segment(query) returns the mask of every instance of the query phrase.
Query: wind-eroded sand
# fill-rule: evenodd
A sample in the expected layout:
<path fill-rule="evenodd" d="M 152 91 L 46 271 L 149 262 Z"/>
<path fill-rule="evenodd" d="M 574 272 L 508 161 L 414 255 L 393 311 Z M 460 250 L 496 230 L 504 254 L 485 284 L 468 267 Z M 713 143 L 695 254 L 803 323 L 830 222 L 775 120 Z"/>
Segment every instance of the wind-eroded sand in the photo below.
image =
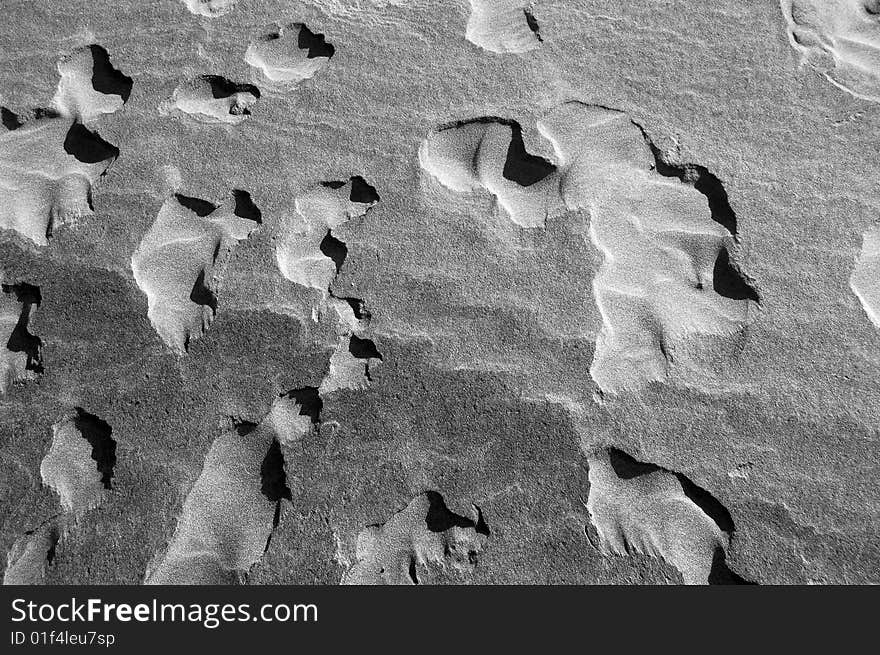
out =
<path fill-rule="evenodd" d="M 256 83 L 261 83 L 274 90 L 282 91 L 294 89 L 299 83 L 313 77 L 326 66 L 335 53 L 334 46 L 326 42 L 323 35 L 312 32 L 305 24 L 293 23 L 288 25 L 277 25 L 268 29 L 251 42 L 245 53 L 245 61 L 259 72 L 254 78 Z"/>
<path fill-rule="evenodd" d="M 251 112 L 251 108 L 261 96 L 259 90 L 252 85 L 235 83 L 217 75 L 202 75 L 181 83 L 174 91 L 172 97 L 160 104 L 159 109 L 160 113 L 166 114 L 176 110 L 199 121 L 209 123 L 224 123 L 236 125 L 247 119 Z"/>
<path fill-rule="evenodd" d="M 415 498 L 408 506 L 381 525 L 368 526 L 357 536 L 356 561 L 343 579 L 342 584 L 368 584 L 405 585 L 420 584 L 419 570 L 430 566 L 451 567 L 465 572 L 472 569 L 489 536 L 489 531 L 478 509 L 474 508 L 474 520 L 450 512 L 439 492 L 429 491 Z"/>
<path fill-rule="evenodd" d="M 79 517 L 104 502 L 106 491 L 110 489 L 116 458 L 116 444 L 112 437 L 112 428 L 105 422 L 77 407 L 74 412 L 52 425 L 52 442 L 49 451 L 41 462 L 40 473 L 43 483 L 58 494 L 63 512 Z"/>
<path fill-rule="evenodd" d="M 626 555 L 633 552 L 663 558 L 680 572 L 686 584 L 706 584 L 719 581 L 712 578 L 732 575 L 723 564 L 733 523 L 723 506 L 687 480 L 658 467 L 637 462 L 621 451 L 609 449 L 598 451 L 588 458 L 590 491 L 587 507 L 599 538 L 599 545 L 604 554 Z M 694 500 L 705 503 L 705 509 Z"/>
<path fill-rule="evenodd" d="M 135 280 L 147 298 L 149 319 L 164 342 L 177 353 L 184 354 L 192 341 L 199 338 L 211 324 L 217 311 L 216 289 L 222 273 L 223 259 L 237 242 L 246 238 L 259 226 L 255 221 L 236 215 L 234 206 L 214 207 L 211 203 L 195 204 L 177 195 L 166 200 L 160 209 L 155 221 L 132 256 L 131 267 Z"/>
<path fill-rule="evenodd" d="M 0 30 L 0 333 L 0 538 L 7 583 L 286 583 L 290 584 L 875 582 L 879 568 L 876 480 L 880 397 L 880 248 L 877 226 L 878 30 L 876 2 L 798 0 L 764 3 L 721 0 L 701 6 L 584 0 L 459 0 L 237 0 L 68 0 L 64 4 L 11 0 Z"/>
<path fill-rule="evenodd" d="M 15 384 L 34 379 L 43 370 L 41 353 L 43 341 L 30 333 L 28 328 L 35 311 L 41 300 L 39 288 L 27 284 L 9 285 L 3 284 L 0 299 L 0 339 L 5 341 L 0 352 L 0 396 L 8 392 Z"/>
<path fill-rule="evenodd" d="M 173 537 L 166 551 L 147 573 L 147 584 L 221 584 L 234 583 L 259 561 L 268 547 L 272 532 L 279 520 L 281 500 L 291 494 L 285 484 L 284 462 L 279 449 L 279 443 L 293 444 L 312 428 L 311 421 L 304 419 L 303 408 L 295 394 L 277 400 L 267 417 L 259 425 L 243 426 L 225 433 L 214 441 L 206 458 L 203 470 L 186 500 Z"/>
<path fill-rule="evenodd" d="M 880 226 L 874 226 L 865 232 L 863 239 L 863 244 L 850 279 L 851 288 L 858 298 L 865 312 L 874 325 L 880 328 Z"/>
<path fill-rule="evenodd" d="M 603 266 L 593 281 L 594 295 L 603 320 L 590 373 L 604 391 L 632 389 L 667 377 L 676 341 L 693 334 L 724 336 L 740 331 L 748 322 L 754 303 L 748 299 L 721 296 L 714 280 L 717 261 L 733 234 L 712 220 L 704 195 L 677 179 L 661 176 L 655 169 L 657 164 L 642 132 L 624 112 L 569 102 L 539 121 L 539 129 L 552 141 L 561 163 L 561 188 L 566 207 L 590 212 L 589 237 L 604 258 Z"/>
<path fill-rule="evenodd" d="M 880 102 L 880 4 L 875 0 L 779 0 L 786 23 L 791 44 L 800 54 L 802 64 L 806 63 L 821 73 L 836 86 L 859 98 Z"/>

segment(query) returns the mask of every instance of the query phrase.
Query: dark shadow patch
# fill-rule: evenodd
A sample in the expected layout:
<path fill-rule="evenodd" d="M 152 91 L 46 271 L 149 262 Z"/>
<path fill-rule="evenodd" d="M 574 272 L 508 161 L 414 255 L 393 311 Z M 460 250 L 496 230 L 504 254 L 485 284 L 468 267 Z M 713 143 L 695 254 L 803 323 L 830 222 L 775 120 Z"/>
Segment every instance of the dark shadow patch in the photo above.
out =
<path fill-rule="evenodd" d="M 351 308 L 354 315 L 357 320 L 368 320 L 371 318 L 371 314 L 367 308 L 365 303 L 362 299 L 347 297 L 343 297 L 338 299 L 344 301 L 345 301 Z"/>
<path fill-rule="evenodd" d="M 542 157 L 530 154 L 526 151 L 522 135 L 521 125 L 515 121 L 494 116 L 486 116 L 444 124 L 437 129 L 437 133 L 474 124 L 499 124 L 509 127 L 512 132 L 512 137 L 509 145 L 505 163 L 502 173 L 503 177 L 522 186 L 530 186 L 545 178 L 556 170 L 556 166 Z"/>
<path fill-rule="evenodd" d="M 284 457 L 279 442 L 274 438 L 261 464 L 260 470 L 261 480 L 261 492 L 270 502 L 277 502 L 283 499 L 292 500 L 291 491 L 287 484 L 287 479 L 284 467 Z"/>
<path fill-rule="evenodd" d="M 208 201 L 198 198 L 187 196 L 176 192 L 174 195 L 178 202 L 184 207 L 195 213 L 198 217 L 205 217 L 207 216 L 217 209 L 217 205 Z"/>
<path fill-rule="evenodd" d="M 197 305 L 209 307 L 215 316 L 218 308 L 218 300 L 216 295 L 205 283 L 205 271 L 203 268 L 197 277 L 190 295 L 190 300 Z"/>
<path fill-rule="evenodd" d="M 468 528 L 475 528 L 476 524 L 470 519 L 457 514 L 449 510 L 441 494 L 433 490 L 424 492 L 429 502 L 429 509 L 425 519 L 428 530 L 435 533 L 445 532 L 453 527 Z"/>
<path fill-rule="evenodd" d="M 32 111 L 34 120 L 50 119 L 59 118 L 61 115 L 59 111 L 53 108 L 37 108 Z"/>
<path fill-rule="evenodd" d="M 42 357 L 42 340 L 29 332 L 29 326 L 34 305 L 39 306 L 42 300 L 40 288 L 27 283 L 20 283 L 12 285 L 2 285 L 2 292 L 9 294 L 14 294 L 16 298 L 22 305 L 18 320 L 7 342 L 6 347 L 10 352 L 20 352 L 25 353 L 27 359 L 25 368 L 39 374 L 44 372 Z"/>
<path fill-rule="evenodd" d="M 382 356 L 377 349 L 374 342 L 368 339 L 363 339 L 355 335 L 351 335 L 349 343 L 349 351 L 355 358 L 362 359 L 375 359 L 382 360 Z"/>
<path fill-rule="evenodd" d="M 251 84 L 241 83 L 236 83 L 222 76 L 221 75 L 202 75 L 198 78 L 203 80 L 209 84 L 212 92 L 212 97 L 216 99 L 224 99 L 239 93 L 250 93 L 256 98 L 260 98 L 260 92 L 258 88 Z"/>
<path fill-rule="evenodd" d="M 112 436 L 112 428 L 108 423 L 96 416 L 87 412 L 79 407 L 75 408 L 76 415 L 73 420 L 75 426 L 92 447 L 91 457 L 96 463 L 97 469 L 102 475 L 101 481 L 105 489 L 111 489 L 114 468 L 117 460 L 116 455 L 116 443 Z"/>
<path fill-rule="evenodd" d="M 712 220 L 726 228 L 732 235 L 737 236 L 737 217 L 730 204 L 728 195 L 720 179 L 703 166 L 696 164 L 674 164 L 667 161 L 660 150 L 651 140 L 642 127 L 636 124 L 641 131 L 645 140 L 651 151 L 655 161 L 655 169 L 657 173 L 665 177 L 675 178 L 692 187 L 706 198 Z"/>
<path fill-rule="evenodd" d="M 714 497 L 711 493 L 695 484 L 688 478 L 680 473 L 672 472 L 681 484 L 685 495 L 715 522 L 722 531 L 731 534 L 735 531 L 735 526 L 731 515 L 724 505 Z"/>
<path fill-rule="evenodd" d="M 133 85 L 133 80 L 122 73 L 111 64 L 108 53 L 101 45 L 93 44 L 89 46 L 93 61 L 92 84 L 94 90 L 104 94 L 119 95 L 125 103 L 130 96 Z"/>
<path fill-rule="evenodd" d="M 262 224 L 262 214 L 260 210 L 253 201 L 249 192 L 237 189 L 233 189 L 232 193 L 235 205 L 234 210 L 234 214 L 238 217 L 253 221 L 259 224 Z"/>
<path fill-rule="evenodd" d="M 658 466 L 650 463 L 640 462 L 632 457 L 628 453 L 613 447 L 607 450 L 610 463 L 618 478 L 626 480 L 655 472 L 665 470 Z"/>
<path fill-rule="evenodd" d="M 258 425 L 254 423 L 249 421 L 235 421 L 233 426 L 236 432 L 240 436 L 245 436 L 249 434 L 255 430 Z"/>
<path fill-rule="evenodd" d="M 308 51 L 307 58 L 331 58 L 335 52 L 335 47 L 331 44 L 326 42 L 324 35 L 312 32 L 305 24 L 299 24 L 299 30 L 297 44 L 300 49 Z"/>
<path fill-rule="evenodd" d="M 418 585 L 420 584 L 417 573 L 417 563 L 415 558 L 411 556 L 408 570 L 409 576 L 414 585 Z"/>
<path fill-rule="evenodd" d="M 54 520 L 49 530 L 48 540 L 50 545 L 46 553 L 46 565 L 51 567 L 57 557 L 57 548 L 61 535 L 57 525 Z"/>
<path fill-rule="evenodd" d="M 483 535 L 487 537 L 491 536 L 491 531 L 488 525 L 485 521 L 482 511 L 480 507 L 476 505 L 473 505 L 477 513 L 477 520 L 475 526 L 475 531 L 479 534 Z"/>
<path fill-rule="evenodd" d="M 348 183 L 344 181 L 334 180 L 332 181 L 324 181 L 319 184 L 324 187 L 332 189 L 337 189 L 341 188 Z"/>
<path fill-rule="evenodd" d="M 527 25 L 531 31 L 532 31 L 539 42 L 543 42 L 543 39 L 540 34 L 539 26 L 538 22 L 532 13 L 529 9 L 523 9 Z"/>
<path fill-rule="evenodd" d="M 709 585 L 756 585 L 757 583 L 747 580 L 728 567 L 726 563 L 726 555 L 724 551 L 721 547 L 717 547 L 714 553 L 711 568 L 708 579 Z"/>
<path fill-rule="evenodd" d="M 625 452 L 612 447 L 607 449 L 609 461 L 617 476 L 621 479 L 630 479 L 659 471 L 672 474 L 678 479 L 682 486 L 684 494 L 715 522 L 722 531 L 731 534 L 735 531 L 734 523 L 728 510 L 710 493 L 697 485 L 684 475 L 661 467 L 651 463 L 640 462 Z"/>
<path fill-rule="evenodd" d="M 377 203 L 380 199 L 379 195 L 374 187 L 365 181 L 364 177 L 358 176 L 351 177 L 351 189 L 349 197 L 351 202 L 371 205 Z"/>
<path fill-rule="evenodd" d="M 502 174 L 504 178 L 525 187 L 530 186 L 544 179 L 554 172 L 556 168 L 552 163 L 541 157 L 528 153 L 525 148 L 520 125 L 515 122 L 507 122 L 512 130 L 512 137 L 509 146 Z"/>
<path fill-rule="evenodd" d="M 4 107 L 0 107 L 0 122 L 7 130 L 12 131 L 17 129 L 23 125 L 23 121 L 20 120 L 19 116 L 10 110 Z"/>
<path fill-rule="evenodd" d="M 335 238 L 329 229 L 319 246 L 320 250 L 323 254 L 334 262 L 337 274 L 339 272 L 347 256 L 347 247 L 345 243 Z"/>
<path fill-rule="evenodd" d="M 738 300 L 743 300 L 747 299 L 759 303 L 759 295 L 742 274 L 731 262 L 729 254 L 726 248 L 722 248 L 719 252 L 713 270 L 713 288 L 716 293 L 727 298 Z"/>
<path fill-rule="evenodd" d="M 306 387 L 288 392 L 287 396 L 294 399 L 300 407 L 300 415 L 309 417 L 313 425 L 320 425 L 320 414 L 323 407 L 323 401 L 318 393 L 318 389 L 314 387 Z"/>
<path fill-rule="evenodd" d="M 82 163 L 93 164 L 116 159 L 119 154 L 119 149 L 105 141 L 96 133 L 89 130 L 80 123 L 75 122 L 68 131 L 63 146 L 66 153 L 74 157 Z"/>

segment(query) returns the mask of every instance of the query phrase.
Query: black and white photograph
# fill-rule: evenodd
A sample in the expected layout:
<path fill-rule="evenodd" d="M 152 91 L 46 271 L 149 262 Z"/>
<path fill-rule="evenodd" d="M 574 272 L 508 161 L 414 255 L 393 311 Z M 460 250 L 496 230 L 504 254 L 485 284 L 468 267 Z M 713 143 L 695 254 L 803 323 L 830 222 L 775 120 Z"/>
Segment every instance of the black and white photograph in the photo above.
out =
<path fill-rule="evenodd" d="M 284 590 L 349 586 L 444 586 L 471 602 L 499 587 L 596 594 L 597 589 L 696 586 L 754 587 L 876 586 L 880 569 L 880 0 L 0 0 L 0 476 L 0 564 L 14 622 L 62 620 L 59 608 L 28 606 L 28 594 L 60 594 L 74 617 L 122 621 L 119 606 L 72 603 L 69 590 L 132 588 L 131 606 L 203 591 L 203 604 Z M 339 591 L 334 597 L 409 605 L 434 592 Z M 51 645 L 50 633 L 12 623 L 6 645 Z M 262 621 L 308 620 L 310 605 L 288 605 L 272 619 L 247 613 L 249 631 Z M 149 620 L 161 621 L 162 605 L 151 604 Z"/>

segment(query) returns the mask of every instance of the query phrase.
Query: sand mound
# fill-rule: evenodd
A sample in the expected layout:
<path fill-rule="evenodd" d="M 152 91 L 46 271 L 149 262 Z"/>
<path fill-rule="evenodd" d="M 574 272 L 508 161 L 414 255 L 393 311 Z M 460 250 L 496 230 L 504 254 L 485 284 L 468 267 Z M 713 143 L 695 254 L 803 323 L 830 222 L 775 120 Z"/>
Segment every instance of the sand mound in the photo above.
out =
<path fill-rule="evenodd" d="M 0 335 L 6 339 L 5 347 L 0 352 L 0 395 L 7 393 L 14 384 L 33 379 L 43 371 L 42 356 L 42 341 L 29 332 L 29 326 L 35 310 L 41 302 L 41 295 L 38 287 L 23 283 L 15 285 L 2 285 L 2 295 L 0 295 Z"/>
<path fill-rule="evenodd" d="M 492 118 L 485 118 L 462 122 L 442 127 L 428 135 L 419 150 L 419 160 L 422 168 L 450 190 L 461 193 L 484 189 L 492 194 L 514 223 L 525 228 L 543 227 L 547 217 L 559 214 L 563 209 L 558 196 L 559 181 L 554 166 L 542 158 L 529 154 L 524 147 L 521 127 L 515 122 Z"/>
<path fill-rule="evenodd" d="M 863 245 L 850 280 L 851 288 L 860 301 L 866 313 L 875 326 L 880 327 L 880 224 L 866 231 L 863 238 Z"/>
<path fill-rule="evenodd" d="M 587 507 L 600 540 L 600 548 L 605 555 L 626 555 L 633 552 L 662 558 L 679 570 L 686 584 L 729 583 L 743 581 L 726 567 L 725 556 L 734 527 L 729 514 L 719 502 L 684 477 L 653 465 L 638 462 L 622 451 L 607 448 L 588 457 L 590 490 Z"/>
<path fill-rule="evenodd" d="M 7 564 L 4 574 L 3 585 L 45 585 L 46 568 L 52 563 L 55 556 L 55 549 L 61 537 L 62 530 L 56 517 L 44 522 L 37 528 L 24 534 L 14 542 L 7 556 Z"/>
<path fill-rule="evenodd" d="M 177 111 L 187 115 L 200 122 L 238 124 L 247 119 L 250 114 L 250 109 L 260 97 L 260 92 L 255 86 L 248 84 L 237 84 L 217 75 L 200 75 L 190 80 L 184 81 L 175 89 L 171 98 L 160 104 L 159 111 L 164 114 Z"/>
<path fill-rule="evenodd" d="M 733 236 L 725 226 L 713 221 L 706 197 L 689 184 L 660 174 L 652 150 L 641 129 L 623 112 L 577 103 L 566 103 L 541 120 L 538 128 L 553 144 L 561 163 L 561 194 L 568 209 L 590 212 L 590 238 L 605 260 L 593 283 L 594 295 L 603 320 L 590 373 L 603 390 L 613 392 L 637 388 L 648 382 L 664 380 L 669 374 L 675 342 L 691 335 L 731 335 L 747 324 L 757 295 L 750 291 L 725 294 L 717 276 L 731 274 L 727 247 Z"/>
<path fill-rule="evenodd" d="M 43 483 L 53 489 L 59 496 L 64 513 L 80 515 L 98 506 L 103 502 L 106 490 L 110 490 L 114 464 L 116 445 L 111 436 L 112 430 L 107 423 L 77 407 L 75 415 L 64 418 L 52 426 L 53 436 L 51 448 L 41 462 L 40 473 Z"/>
<path fill-rule="evenodd" d="M 823 74 L 827 79 L 840 88 L 859 98 L 880 102 L 880 5 L 874 0 L 779 0 L 786 21 L 790 43 L 800 54 L 802 63 L 806 63 Z"/>
<path fill-rule="evenodd" d="M 466 38 L 477 46 L 495 53 L 521 53 L 531 51 L 540 47 L 541 39 L 538 32 L 538 26 L 529 9 L 532 2 L 525 0 L 470 0 L 471 12 L 466 28 Z"/>
<path fill-rule="evenodd" d="M 333 236 L 332 231 L 353 219 L 364 216 L 379 199 L 374 189 L 359 177 L 353 177 L 347 182 L 325 182 L 296 197 L 295 202 L 295 214 L 282 219 L 276 241 L 276 261 L 281 272 L 287 279 L 305 287 L 319 290 L 326 294 L 346 256 L 345 245 Z"/>
<path fill-rule="evenodd" d="M 340 337 L 337 347 L 330 359 L 328 374 L 323 380 L 319 388 L 319 393 L 324 396 L 340 389 L 346 389 L 360 391 L 367 389 L 371 381 L 370 368 L 376 366 L 383 358 L 372 341 L 361 338 L 352 333 L 346 333 Z"/>
<path fill-rule="evenodd" d="M 279 399 L 260 425 L 245 425 L 222 435 L 215 440 L 206 458 L 203 470 L 186 499 L 173 537 L 164 556 L 146 574 L 146 584 L 221 584 L 237 580 L 262 558 L 280 515 L 280 500 L 290 498 L 279 442 L 294 443 L 313 425 L 313 395 L 307 400 L 295 392 Z M 300 416 L 310 417 L 308 421 L 298 420 Z"/>
<path fill-rule="evenodd" d="M 106 171 L 118 155 L 118 150 L 82 125 L 61 117 L 51 116 L 28 121 L 16 129 L 0 133 L 0 227 L 14 230 L 38 245 L 46 245 L 56 225 L 72 221 L 92 213 L 90 200 L 93 186 Z"/>
<path fill-rule="evenodd" d="M 409 585 L 420 584 L 419 568 L 434 565 L 466 572 L 473 569 L 477 557 L 490 533 L 476 506 L 473 520 L 450 512 L 439 492 L 429 491 L 418 496 L 403 510 L 390 518 L 385 524 L 366 527 L 357 537 L 356 562 L 343 578 L 342 583 L 354 585 L 377 584 Z"/>
<path fill-rule="evenodd" d="M 167 345 L 180 354 L 186 353 L 191 341 L 197 339 L 207 330 L 217 311 L 216 289 L 224 266 L 225 257 L 238 241 L 247 238 L 259 225 L 253 220 L 237 215 L 234 207 L 217 207 L 210 203 L 178 194 L 164 202 L 153 225 L 145 235 L 131 259 L 131 265 L 135 280 L 148 299 L 148 316 L 158 334 Z"/>
<path fill-rule="evenodd" d="M 112 66 L 107 51 L 99 45 L 94 44 L 77 49 L 59 61 L 57 66 L 60 78 L 53 101 L 53 105 L 61 115 L 85 122 L 93 120 L 104 114 L 111 114 L 122 108 L 131 93 L 132 79 L 126 76 Z"/>
<path fill-rule="evenodd" d="M 313 33 L 305 24 L 293 23 L 285 26 L 277 25 L 268 29 L 264 34 L 250 44 L 245 53 L 245 62 L 260 72 L 260 83 L 277 90 L 290 90 L 303 81 L 311 78 L 326 66 L 335 51 L 334 46 L 325 41 L 324 35 Z"/>
<path fill-rule="evenodd" d="M 199 16 L 203 16 L 212 18 L 221 16 L 231 12 L 235 5 L 236 0 L 180 0 L 192 14 Z"/>

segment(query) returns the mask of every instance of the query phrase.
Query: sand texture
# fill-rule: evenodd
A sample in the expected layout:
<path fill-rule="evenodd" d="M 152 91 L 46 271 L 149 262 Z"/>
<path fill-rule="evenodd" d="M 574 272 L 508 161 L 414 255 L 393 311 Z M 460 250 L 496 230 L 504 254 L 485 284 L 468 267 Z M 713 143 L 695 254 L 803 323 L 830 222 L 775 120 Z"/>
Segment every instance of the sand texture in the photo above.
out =
<path fill-rule="evenodd" d="M 4 0 L 0 28 L 0 553 L 6 584 L 457 585 L 530 584 L 875 584 L 880 582 L 880 186 L 880 4 L 875 0 L 678 0 L 626 3 L 609 0 Z"/>

